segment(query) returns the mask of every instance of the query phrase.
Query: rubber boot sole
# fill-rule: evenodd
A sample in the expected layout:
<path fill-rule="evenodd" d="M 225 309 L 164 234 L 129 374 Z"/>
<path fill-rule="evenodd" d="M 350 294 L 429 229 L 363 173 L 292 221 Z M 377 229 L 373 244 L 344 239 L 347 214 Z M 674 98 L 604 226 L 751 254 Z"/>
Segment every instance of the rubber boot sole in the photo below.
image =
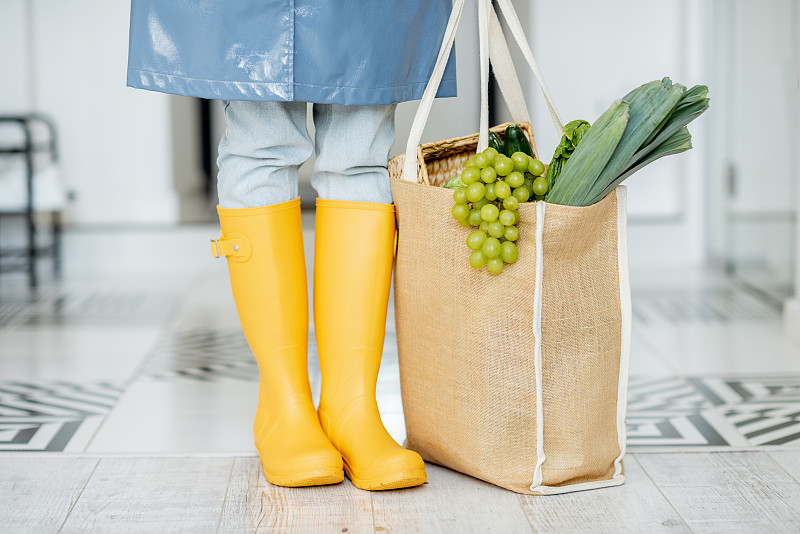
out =
<path fill-rule="evenodd" d="M 370 491 L 390 490 L 413 487 L 421 485 L 427 482 L 427 477 L 424 469 L 414 469 L 402 471 L 381 477 L 370 479 L 359 478 L 353 475 L 352 470 L 345 464 L 344 470 L 354 486 L 360 489 Z"/>
<path fill-rule="evenodd" d="M 342 482 L 344 478 L 344 472 L 340 469 L 325 469 L 314 471 L 282 476 L 272 475 L 265 470 L 265 474 L 267 481 L 276 486 L 289 487 L 295 487 L 316 486 L 336 484 Z"/>
<path fill-rule="evenodd" d="M 344 472 L 342 467 L 325 467 L 321 468 L 317 466 L 299 470 L 293 473 L 280 475 L 271 473 L 263 463 L 261 463 L 267 481 L 276 486 L 289 487 L 315 486 L 336 484 L 342 482 L 344 478 Z M 260 449 L 256 443 L 256 448 L 262 457 Z"/>

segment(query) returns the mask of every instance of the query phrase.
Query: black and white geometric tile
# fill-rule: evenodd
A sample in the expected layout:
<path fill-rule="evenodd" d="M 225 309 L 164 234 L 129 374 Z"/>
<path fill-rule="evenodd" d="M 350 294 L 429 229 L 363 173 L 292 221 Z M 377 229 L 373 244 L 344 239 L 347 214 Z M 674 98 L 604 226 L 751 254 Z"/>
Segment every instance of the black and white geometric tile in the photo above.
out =
<path fill-rule="evenodd" d="M 122 383 L 101 382 L 76 384 L 59 382 L 43 384 L 36 384 L 8 381 L 0 382 L 0 451 L 33 452 L 60 452 L 72 450 L 82 450 L 106 414 L 110 411 L 123 391 Z"/>
<path fill-rule="evenodd" d="M 678 288 L 672 289 L 649 289 L 634 291 L 632 302 L 633 319 L 642 324 L 676 323 L 725 324 L 737 321 L 762 322 L 779 321 L 781 316 L 781 305 L 763 296 L 733 285 L 727 285 L 722 287 L 708 287 L 693 289 Z"/>
<path fill-rule="evenodd" d="M 0 302 L 0 329 L 12 323 L 25 309 L 27 304 L 20 302 Z"/>
<path fill-rule="evenodd" d="M 161 341 L 146 361 L 139 374 L 140 376 L 161 380 L 169 380 L 178 378 L 202 381 L 234 380 L 259 381 L 258 366 L 241 329 L 223 330 L 212 330 L 204 329 L 172 332 Z M 396 334 L 388 330 L 385 335 L 383 364 L 396 363 L 397 345 Z M 308 339 L 308 361 L 311 371 L 318 371 L 318 361 L 316 339 L 312 331 Z"/>
<path fill-rule="evenodd" d="M 667 448 L 718 447 L 748 447 L 748 442 L 686 378 L 674 377 L 633 377 L 629 379 L 627 423 L 628 446 L 631 451 Z"/>
<path fill-rule="evenodd" d="M 175 311 L 180 296 L 177 292 L 144 290 L 132 288 L 111 288 L 96 287 L 87 289 L 59 290 L 24 303 L 15 303 L 19 305 L 8 311 L 7 325 L 32 327 L 45 326 L 60 326 L 78 324 L 96 325 L 111 324 L 160 324 Z M 2 320 L 2 310 L 0 310 L 0 320 Z"/>
<path fill-rule="evenodd" d="M 258 381 L 258 368 L 245 338 L 241 330 L 211 331 L 207 329 L 171 333 L 161 341 L 155 350 L 148 358 L 141 371 L 141 376 L 162 380 L 181 378 L 203 381 L 211 381 L 225 379 L 252 381 Z"/>
<path fill-rule="evenodd" d="M 723 377 L 707 376 L 634 376 L 629 379 L 627 421 L 629 450 L 642 452 L 655 450 L 700 448 L 709 449 L 744 448 L 761 446 L 800 447 L 800 375 Z M 72 383 L 65 382 L 35 383 L 1 381 L 0 386 L 0 451 L 81 451 L 123 392 L 123 384 L 114 382 Z M 187 379 L 193 382 L 241 381 L 254 382 L 258 380 L 258 367 L 240 329 L 216 330 L 174 331 L 162 340 L 145 361 L 136 379 L 146 378 L 164 382 Z M 396 381 L 396 338 L 393 332 L 387 332 L 384 363 L 393 367 L 389 375 Z M 318 377 L 315 339 L 313 333 L 309 336 L 309 362 L 314 376 Z"/>
<path fill-rule="evenodd" d="M 754 446 L 800 446 L 800 376 L 793 375 L 759 377 L 755 376 L 742 377 L 690 378 L 695 387 L 702 392 L 724 417 Z"/>
<path fill-rule="evenodd" d="M 13 324 L 22 318 L 37 305 L 45 301 L 50 298 L 55 294 L 54 290 L 41 289 L 34 291 L 30 291 L 26 288 L 22 290 L 16 287 L 11 288 L 4 287 L 0 289 L 0 330 Z"/>

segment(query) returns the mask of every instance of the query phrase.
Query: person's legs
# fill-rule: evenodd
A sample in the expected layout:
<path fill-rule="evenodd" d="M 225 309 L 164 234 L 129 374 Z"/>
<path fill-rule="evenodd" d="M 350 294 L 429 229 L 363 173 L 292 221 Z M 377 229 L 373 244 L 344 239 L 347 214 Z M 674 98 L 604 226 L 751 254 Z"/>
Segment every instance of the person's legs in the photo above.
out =
<path fill-rule="evenodd" d="M 313 144 L 306 128 L 306 102 L 268 102 L 230 101 L 225 103 L 226 132 L 219 145 L 218 168 L 218 184 L 219 206 L 224 209 L 259 207 L 289 201 L 298 197 L 298 168 L 313 154 Z"/>
<path fill-rule="evenodd" d="M 297 168 L 310 154 L 310 142 L 305 127 L 305 104 L 232 102 L 227 107 L 228 129 L 220 147 L 220 205 L 218 209 L 222 236 L 211 243 L 214 255 L 227 257 L 232 291 L 244 333 L 257 361 L 260 373 L 259 399 L 254 424 L 254 437 L 267 480 L 276 485 L 301 486 L 336 483 L 343 479 L 342 459 L 322 430 L 312 401 L 307 369 L 308 299 L 300 213 L 300 200 L 297 196 Z"/>
<path fill-rule="evenodd" d="M 320 198 L 330 200 L 356 201 L 391 204 L 392 198 L 387 167 L 388 155 L 394 140 L 395 110 L 397 105 L 373 106 L 349 106 L 334 104 L 314 104 L 313 111 L 316 134 L 316 160 L 311 181 Z"/>
<path fill-rule="evenodd" d="M 317 163 L 313 183 L 321 197 L 317 202 L 314 287 L 314 313 L 322 379 L 319 417 L 324 431 L 343 457 L 345 470 L 356 487 L 369 490 L 400 488 L 418 485 L 426 481 L 424 463 L 418 454 L 404 449 L 393 440 L 382 424 L 376 401 L 376 382 L 382 354 L 395 244 L 395 216 L 386 164 L 393 137 L 394 106 L 366 107 L 324 106 L 315 116 L 317 131 Z"/>

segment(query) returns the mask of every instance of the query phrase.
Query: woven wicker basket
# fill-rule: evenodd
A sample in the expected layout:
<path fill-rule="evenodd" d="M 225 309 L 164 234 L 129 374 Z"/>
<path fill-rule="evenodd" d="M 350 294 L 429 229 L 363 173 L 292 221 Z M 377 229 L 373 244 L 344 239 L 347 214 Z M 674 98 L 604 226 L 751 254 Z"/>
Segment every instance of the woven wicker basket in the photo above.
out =
<path fill-rule="evenodd" d="M 418 145 L 418 177 L 420 182 L 428 185 L 441 186 L 465 169 L 467 160 L 476 154 L 479 134 L 475 134 Z M 391 177 L 401 179 L 405 157 L 405 153 L 389 160 L 389 169 Z M 531 142 L 534 157 L 539 158 L 535 143 L 531 124 L 527 122 L 519 123 L 519 125 Z M 517 123 L 505 123 L 489 129 L 491 131 L 497 133 L 503 141 L 507 126 Z"/>

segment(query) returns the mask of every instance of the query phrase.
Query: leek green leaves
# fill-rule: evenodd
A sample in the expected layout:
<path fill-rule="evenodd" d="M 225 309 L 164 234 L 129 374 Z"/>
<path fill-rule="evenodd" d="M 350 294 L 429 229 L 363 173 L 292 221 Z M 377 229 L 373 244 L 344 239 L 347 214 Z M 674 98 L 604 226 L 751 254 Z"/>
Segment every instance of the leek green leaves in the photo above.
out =
<path fill-rule="evenodd" d="M 567 127 L 548 171 L 548 180 L 552 176 L 555 181 L 545 199 L 549 202 L 577 206 L 586 206 L 599 201 L 626 178 L 646 165 L 664 156 L 682 152 L 691 148 L 691 138 L 686 125 L 708 109 L 707 86 L 695 86 L 688 90 L 680 84 L 673 84 L 669 77 L 662 80 L 650 82 L 633 90 L 621 100 L 615 102 L 599 119 L 576 139 L 573 130 L 567 137 Z"/>
<path fill-rule="evenodd" d="M 582 138 L 575 151 L 564 165 L 560 175 L 546 197 L 547 202 L 570 205 L 583 205 L 578 202 L 586 196 L 596 180 L 612 156 L 624 132 L 629 119 L 629 104 L 622 100 L 618 100 L 605 112 L 599 117 L 595 123 Z"/>

